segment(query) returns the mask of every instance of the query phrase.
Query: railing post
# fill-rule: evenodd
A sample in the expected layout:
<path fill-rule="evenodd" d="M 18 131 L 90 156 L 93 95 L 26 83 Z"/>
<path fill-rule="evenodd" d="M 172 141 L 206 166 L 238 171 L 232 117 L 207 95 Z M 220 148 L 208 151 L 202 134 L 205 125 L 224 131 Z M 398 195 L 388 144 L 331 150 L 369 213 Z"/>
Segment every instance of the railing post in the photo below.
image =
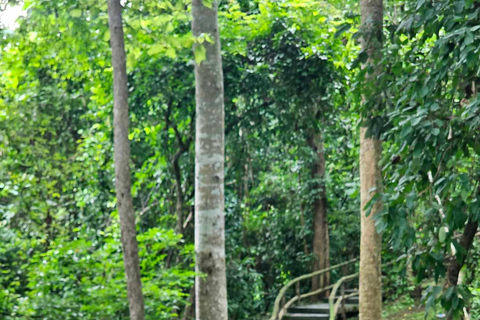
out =
<path fill-rule="evenodd" d="M 296 282 L 296 296 L 297 294 L 299 301 L 300 299 L 300 282 Z"/>
<path fill-rule="evenodd" d="M 345 281 L 344 283 L 343 281 L 341 290 L 342 300 L 342 316 L 343 320 L 345 320 L 347 319 L 346 314 L 345 296 Z"/>

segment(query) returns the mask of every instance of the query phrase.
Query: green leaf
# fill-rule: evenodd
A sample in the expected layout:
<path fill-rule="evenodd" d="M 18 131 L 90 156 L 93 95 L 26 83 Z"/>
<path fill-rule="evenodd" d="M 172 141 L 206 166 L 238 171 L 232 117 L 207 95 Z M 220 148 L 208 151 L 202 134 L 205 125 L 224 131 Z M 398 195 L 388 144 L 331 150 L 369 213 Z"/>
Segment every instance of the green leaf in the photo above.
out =
<path fill-rule="evenodd" d="M 81 16 L 82 14 L 82 10 L 80 9 L 74 9 L 70 11 L 70 15 L 75 18 L 77 18 Z"/>
<path fill-rule="evenodd" d="M 203 0 L 203 5 L 208 8 L 212 9 L 213 8 L 213 4 L 214 0 Z"/>
<path fill-rule="evenodd" d="M 338 37 L 344 33 L 350 30 L 352 26 L 352 24 L 348 23 L 344 23 L 341 25 L 336 27 L 337 31 L 336 31 L 334 36 L 337 37 Z"/>
<path fill-rule="evenodd" d="M 110 33 L 108 29 L 104 34 L 103 39 L 105 41 L 110 41 Z"/>
<path fill-rule="evenodd" d="M 419 124 L 422 119 L 421 117 L 417 117 L 413 119 L 412 120 L 411 122 L 412 126 L 415 126 Z"/>
<path fill-rule="evenodd" d="M 163 46 L 159 44 L 155 44 L 150 47 L 150 48 L 147 52 L 148 55 L 153 55 L 157 54 L 163 50 Z"/>
<path fill-rule="evenodd" d="M 166 56 L 171 58 L 174 59 L 177 57 L 176 52 L 174 48 L 171 47 L 167 49 L 165 53 Z"/>
<path fill-rule="evenodd" d="M 432 111 L 436 111 L 440 109 L 440 108 L 439 104 L 435 102 L 435 103 L 432 104 L 430 108 Z"/>
<path fill-rule="evenodd" d="M 447 235 L 445 227 L 441 227 L 439 231 L 439 239 L 440 243 L 444 243 L 446 239 L 446 233 Z"/>
<path fill-rule="evenodd" d="M 368 53 L 364 51 L 363 51 L 361 52 L 360 52 L 357 58 L 357 59 L 354 60 L 351 67 L 352 69 L 356 68 L 360 65 L 366 62 L 368 58 Z"/>
<path fill-rule="evenodd" d="M 195 63 L 200 66 L 203 61 L 206 60 L 206 48 L 202 45 L 196 45 L 194 48 Z"/>

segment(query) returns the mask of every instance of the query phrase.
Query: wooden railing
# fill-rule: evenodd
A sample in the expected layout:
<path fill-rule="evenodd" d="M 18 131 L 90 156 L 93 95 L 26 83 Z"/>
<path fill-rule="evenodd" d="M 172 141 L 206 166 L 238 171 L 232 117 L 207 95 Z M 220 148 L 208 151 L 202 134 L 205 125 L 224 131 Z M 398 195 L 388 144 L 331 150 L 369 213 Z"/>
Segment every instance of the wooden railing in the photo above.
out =
<path fill-rule="evenodd" d="M 345 283 L 359 277 L 359 273 L 354 274 L 342 277 L 334 286 L 331 293 L 329 297 L 329 304 L 330 316 L 329 320 L 335 320 L 339 310 L 341 304 L 342 307 L 343 317 L 346 320 L 345 313 L 345 303 L 348 298 L 358 295 L 358 291 L 352 293 L 348 295 L 345 295 Z M 336 295 L 339 288 L 341 288 L 341 294 L 335 302 Z"/>
<path fill-rule="evenodd" d="M 345 312 L 345 304 L 347 299 L 355 296 L 359 295 L 359 291 L 357 291 L 347 295 L 345 295 L 345 283 L 353 280 L 359 277 L 359 273 L 355 273 L 347 276 L 342 277 L 334 286 L 331 293 L 329 297 L 329 305 L 330 315 L 329 320 L 335 320 L 337 316 L 341 305 L 342 307 L 341 309 L 343 313 L 343 319 L 346 319 Z M 406 253 L 395 260 L 382 265 L 382 267 L 388 267 L 408 257 Z M 341 288 L 341 294 L 335 302 L 336 295 L 339 288 Z"/>
<path fill-rule="evenodd" d="M 292 280 L 285 285 L 280 291 L 275 301 L 273 311 L 270 320 L 281 320 L 285 314 L 287 310 L 292 304 L 301 300 L 305 298 L 310 297 L 335 288 L 336 284 L 324 287 L 312 292 L 301 294 L 300 289 L 300 281 L 303 280 L 312 278 L 334 270 L 339 268 L 345 266 L 352 264 L 358 261 L 358 258 L 357 258 L 336 265 L 326 269 L 321 270 L 308 274 L 300 276 Z M 296 294 L 292 299 L 285 303 L 286 298 L 285 296 L 288 289 L 293 286 L 295 284 Z"/>
<path fill-rule="evenodd" d="M 335 320 L 340 310 L 342 310 L 345 320 L 345 305 L 347 299 L 359 295 L 358 290 L 345 296 L 345 283 L 353 280 L 359 277 L 359 272 L 342 277 L 336 284 L 324 287 L 312 292 L 301 294 L 300 289 L 300 281 L 303 280 L 312 278 L 334 270 L 338 268 L 352 264 L 360 260 L 357 258 L 336 265 L 326 269 L 321 270 L 308 274 L 297 277 L 286 284 L 280 291 L 275 301 L 273 311 L 270 320 L 281 320 L 286 313 L 288 308 L 294 303 L 304 299 L 332 289 L 332 291 L 329 296 L 329 302 L 330 316 L 329 320 Z M 288 289 L 293 286 L 295 284 L 296 295 L 287 302 L 285 302 L 286 298 L 285 296 Z M 395 260 L 385 264 L 381 267 L 388 267 L 408 257 L 406 253 Z M 336 300 L 337 293 L 340 288 L 341 292 L 340 296 Z"/>

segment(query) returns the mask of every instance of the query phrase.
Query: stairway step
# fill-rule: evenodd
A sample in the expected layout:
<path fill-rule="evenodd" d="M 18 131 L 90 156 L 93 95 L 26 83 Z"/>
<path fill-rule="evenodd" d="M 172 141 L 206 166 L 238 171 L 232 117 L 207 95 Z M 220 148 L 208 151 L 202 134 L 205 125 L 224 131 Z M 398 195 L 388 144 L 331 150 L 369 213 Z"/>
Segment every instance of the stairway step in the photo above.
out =
<path fill-rule="evenodd" d="M 312 304 L 301 306 L 290 307 L 288 310 L 289 313 L 299 314 L 297 313 L 306 314 L 321 314 L 323 313 L 328 314 L 329 312 L 329 304 L 327 303 L 315 303 L 317 304 Z"/>
<path fill-rule="evenodd" d="M 330 310 L 328 304 L 324 303 L 319 303 L 317 304 L 313 304 L 301 306 L 297 306 L 288 308 L 287 312 L 290 314 L 302 314 L 306 315 L 315 314 L 324 314 L 328 315 Z M 358 311 L 358 303 L 346 303 L 345 306 L 345 311 L 348 312 L 354 312 Z"/>
<path fill-rule="evenodd" d="M 329 314 L 319 313 L 321 314 L 310 313 L 312 314 L 296 313 L 287 313 L 284 317 L 283 319 L 300 320 L 320 320 L 329 319 Z"/>
<path fill-rule="evenodd" d="M 350 297 L 346 299 L 346 303 L 351 303 L 356 304 L 354 303 L 358 304 L 359 303 L 359 299 L 358 296 L 353 296 L 355 297 Z M 328 299 L 324 299 L 323 298 L 322 303 L 329 303 L 329 300 Z M 336 302 L 339 299 L 335 299 Z"/>
<path fill-rule="evenodd" d="M 358 304 L 359 302 L 359 297 L 357 296 L 352 296 L 354 297 L 350 297 L 346 299 L 346 303 L 351 304 Z M 322 301 L 323 303 L 327 303 L 328 305 L 329 301 L 328 299 L 322 299 Z M 338 300 L 338 296 L 335 300 L 336 301 Z"/>

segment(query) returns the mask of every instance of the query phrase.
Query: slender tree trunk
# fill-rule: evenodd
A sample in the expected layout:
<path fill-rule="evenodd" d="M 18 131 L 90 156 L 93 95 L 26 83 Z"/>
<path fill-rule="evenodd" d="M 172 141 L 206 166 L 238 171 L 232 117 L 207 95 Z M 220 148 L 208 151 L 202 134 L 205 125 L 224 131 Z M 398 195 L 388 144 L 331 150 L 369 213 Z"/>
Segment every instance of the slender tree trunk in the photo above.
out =
<path fill-rule="evenodd" d="M 112 61 L 114 72 L 114 149 L 115 179 L 117 202 L 117 207 L 120 219 L 121 233 L 121 238 L 130 311 L 130 320 L 144 320 L 144 305 L 139 264 L 138 247 L 131 189 L 131 181 L 129 164 L 130 158 L 130 142 L 128 138 L 129 130 L 128 95 L 126 64 L 126 58 L 124 44 L 124 36 L 122 22 L 122 9 L 119 0 L 108 0 L 109 25 L 111 37 Z"/>
<path fill-rule="evenodd" d="M 380 159 L 382 150 L 381 142 L 376 136 L 366 135 L 368 130 L 364 122 L 360 130 L 360 172 L 361 194 L 361 234 L 360 257 L 360 283 L 359 298 L 360 320 L 381 320 L 382 306 L 381 279 L 381 237 L 376 230 L 374 217 L 383 207 L 380 198 L 376 201 L 368 217 L 366 215 L 365 207 L 375 193 L 380 193 L 382 189 L 381 170 L 378 163 Z M 381 71 L 380 59 L 383 42 L 383 0 L 360 0 L 361 14 L 362 50 L 368 54 L 367 67 L 371 68 L 366 77 L 366 87 L 372 87 L 371 83 Z"/>
<path fill-rule="evenodd" d="M 447 270 L 446 281 L 446 285 L 449 287 L 457 285 L 460 272 L 464 264 L 466 256 L 457 251 L 457 255 L 461 255 L 459 260 L 456 256 L 453 256 L 449 263 Z M 460 245 L 466 250 L 467 254 L 473 243 L 476 233 L 478 229 L 478 222 L 476 221 L 469 220 L 466 225 L 463 233 L 460 239 Z"/>
<path fill-rule="evenodd" d="M 196 281 L 196 318 L 203 320 L 228 320 L 227 305 L 224 229 L 225 218 L 224 213 L 224 116 L 223 77 L 217 14 L 218 2 L 212 1 L 192 0 L 192 30 L 195 37 L 205 34 L 211 37 L 213 44 L 207 41 L 195 45 L 194 51 L 200 52 L 199 46 L 204 46 L 206 50 L 206 59 L 199 64 L 195 63 L 196 95 L 196 132 L 195 183 L 195 247 L 197 276 Z"/>
<path fill-rule="evenodd" d="M 451 257 L 447 268 L 446 279 L 446 287 L 454 287 L 458 285 L 459 279 L 459 275 L 462 268 L 465 263 L 466 255 L 459 252 L 457 254 Z M 476 221 L 469 220 L 466 225 L 463 233 L 460 239 L 460 244 L 466 251 L 467 254 L 473 243 L 476 233 L 478 229 L 478 222 Z M 447 316 L 447 320 L 453 320 L 453 314 L 449 313 Z M 461 255 L 458 258 L 457 255 Z"/>
<path fill-rule="evenodd" d="M 323 141 L 321 135 L 312 133 L 308 138 L 308 145 L 314 150 L 316 157 L 311 171 L 312 179 L 316 180 L 314 187 L 317 193 L 314 201 L 313 208 L 314 212 L 313 223 L 314 230 L 313 247 L 314 262 L 313 271 L 325 269 L 329 267 L 329 239 L 327 215 L 327 199 L 325 181 L 325 158 Z M 312 278 L 312 292 L 330 284 L 330 273 L 326 273 L 320 276 Z"/>
<path fill-rule="evenodd" d="M 189 296 L 188 303 L 185 308 L 183 316 L 183 320 L 193 320 L 195 317 L 195 285 L 190 289 L 189 294 Z"/>
<path fill-rule="evenodd" d="M 184 199 L 182 187 L 182 180 L 180 167 L 179 162 L 179 157 L 176 156 L 173 162 L 174 175 L 175 179 L 176 197 L 176 211 L 177 221 L 175 230 L 177 234 L 183 234 L 184 212 Z"/>
<path fill-rule="evenodd" d="M 247 227 L 248 220 L 249 214 L 249 173 L 248 175 L 249 169 L 249 164 L 248 160 L 245 164 L 245 172 L 243 188 L 244 202 L 245 208 L 243 211 L 242 235 L 243 242 L 243 246 L 246 248 L 250 247 L 249 246 Z M 248 152 L 248 147 L 247 149 L 247 154 Z"/>

